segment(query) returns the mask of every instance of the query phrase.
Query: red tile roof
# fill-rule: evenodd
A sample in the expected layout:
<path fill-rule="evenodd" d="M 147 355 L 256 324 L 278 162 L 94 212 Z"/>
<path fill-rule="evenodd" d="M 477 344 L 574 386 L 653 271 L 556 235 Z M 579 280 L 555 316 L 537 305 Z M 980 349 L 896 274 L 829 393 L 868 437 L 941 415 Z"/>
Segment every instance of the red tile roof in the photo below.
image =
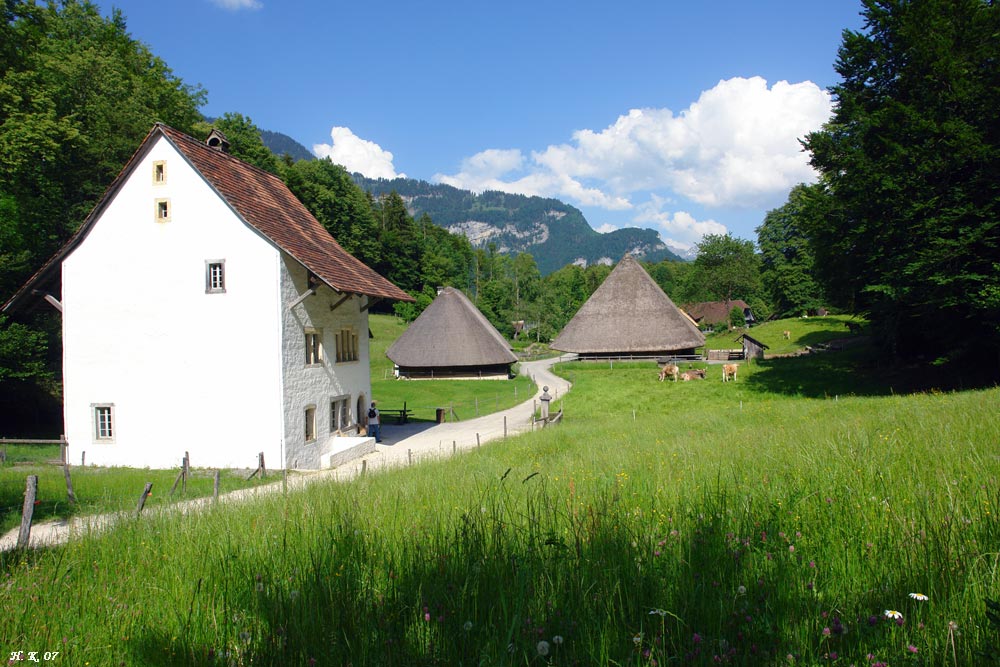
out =
<path fill-rule="evenodd" d="M 252 166 L 161 123 L 157 123 L 78 230 L 0 309 L 2 313 L 23 306 L 23 301 L 32 291 L 57 279 L 62 260 L 85 238 L 103 210 L 118 191 L 147 147 L 161 135 L 167 138 L 228 204 L 239 217 L 296 260 L 330 287 L 342 293 L 351 293 L 402 301 L 413 301 L 412 297 L 343 249 L 329 233 L 291 192 L 277 176 Z"/>
<path fill-rule="evenodd" d="M 341 293 L 353 293 L 395 300 L 412 301 L 412 297 L 344 250 L 321 224 L 290 191 L 278 176 L 254 167 L 174 129 L 158 123 L 151 132 L 150 138 L 161 132 L 181 152 L 240 217 L 308 269 L 329 286 Z"/>

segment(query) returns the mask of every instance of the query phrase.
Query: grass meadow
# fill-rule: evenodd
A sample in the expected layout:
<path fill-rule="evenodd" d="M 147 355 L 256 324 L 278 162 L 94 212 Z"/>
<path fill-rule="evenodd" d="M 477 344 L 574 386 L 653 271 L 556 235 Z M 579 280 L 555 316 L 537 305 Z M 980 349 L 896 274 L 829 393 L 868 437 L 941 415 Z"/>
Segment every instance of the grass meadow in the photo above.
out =
<path fill-rule="evenodd" d="M 914 379 L 878 368 L 863 352 L 852 350 L 745 364 L 736 383 L 722 383 L 719 366 L 710 366 L 708 381 L 659 383 L 654 363 L 572 363 L 557 367 L 575 386 L 561 401 L 566 416 L 559 425 L 484 446 L 453 458 L 278 495 L 186 516 L 149 515 L 61 547 L 0 555 L 0 650 L 59 651 L 59 665 L 981 665 L 997 637 L 983 601 L 1000 598 L 1000 419 L 1000 389 L 900 393 Z"/>

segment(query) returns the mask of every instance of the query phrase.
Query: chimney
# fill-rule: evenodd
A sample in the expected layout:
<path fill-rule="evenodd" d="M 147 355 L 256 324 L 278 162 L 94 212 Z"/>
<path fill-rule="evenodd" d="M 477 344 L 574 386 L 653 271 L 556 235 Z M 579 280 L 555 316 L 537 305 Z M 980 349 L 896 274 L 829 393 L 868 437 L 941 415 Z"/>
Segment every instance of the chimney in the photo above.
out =
<path fill-rule="evenodd" d="M 210 147 L 227 154 L 229 153 L 230 145 L 224 134 L 220 131 L 214 128 L 213 128 L 205 143 Z"/>

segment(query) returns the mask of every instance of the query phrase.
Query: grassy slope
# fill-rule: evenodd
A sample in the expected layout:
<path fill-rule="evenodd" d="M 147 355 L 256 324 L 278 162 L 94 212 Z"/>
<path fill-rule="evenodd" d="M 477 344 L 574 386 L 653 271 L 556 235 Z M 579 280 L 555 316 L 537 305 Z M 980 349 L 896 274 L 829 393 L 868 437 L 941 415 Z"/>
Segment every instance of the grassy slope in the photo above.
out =
<path fill-rule="evenodd" d="M 567 418 L 557 427 L 482 448 L 457 458 L 200 515 L 135 522 L 109 535 L 21 557 L 0 557 L 0 626 L 13 646 L 62 647 L 67 664 L 346 664 L 739 664 L 954 664 L 978 664 L 975 652 L 988 638 L 981 600 L 1000 598 L 997 559 L 1000 463 L 995 454 L 1000 428 L 995 416 L 1000 390 L 896 395 L 876 372 L 854 372 L 857 356 L 833 353 L 744 366 L 738 382 L 657 383 L 654 364 L 570 364 L 562 369 L 576 384 L 564 400 Z M 901 625 L 884 618 L 887 608 L 903 613 Z M 927 594 L 929 601 L 912 600 L 910 592 Z M 834 392 L 822 379 L 833 371 Z"/>

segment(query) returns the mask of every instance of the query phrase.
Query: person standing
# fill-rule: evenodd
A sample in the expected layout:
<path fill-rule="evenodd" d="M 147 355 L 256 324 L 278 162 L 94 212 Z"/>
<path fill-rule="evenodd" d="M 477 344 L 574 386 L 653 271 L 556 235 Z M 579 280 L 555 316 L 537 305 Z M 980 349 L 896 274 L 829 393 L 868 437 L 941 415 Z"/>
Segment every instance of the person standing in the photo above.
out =
<path fill-rule="evenodd" d="M 377 443 L 381 443 L 380 424 L 380 414 L 376 406 L 377 401 L 372 401 L 368 414 L 368 434 L 374 437 Z"/>

